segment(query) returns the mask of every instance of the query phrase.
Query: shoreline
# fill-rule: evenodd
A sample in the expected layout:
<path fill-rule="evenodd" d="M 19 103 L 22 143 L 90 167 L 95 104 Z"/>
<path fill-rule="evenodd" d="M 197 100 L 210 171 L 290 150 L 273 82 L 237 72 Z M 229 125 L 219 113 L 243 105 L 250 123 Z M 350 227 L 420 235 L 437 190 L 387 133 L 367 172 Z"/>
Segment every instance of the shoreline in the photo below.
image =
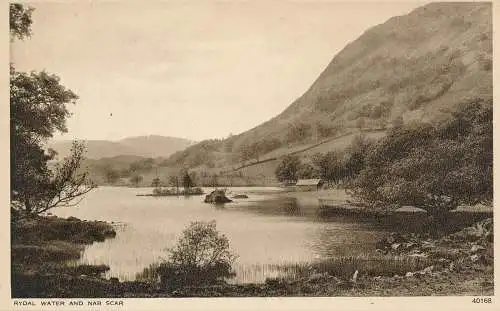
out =
<path fill-rule="evenodd" d="M 350 259 L 341 259 L 337 262 L 325 263 L 297 278 L 289 278 L 267 279 L 265 283 L 225 284 L 216 286 L 194 287 L 187 287 L 173 291 L 166 291 L 157 284 L 140 281 L 127 281 L 121 282 L 116 278 L 105 279 L 102 274 L 110 268 L 104 265 L 88 265 L 66 266 L 61 259 L 80 259 L 82 246 L 109 238 L 113 238 L 116 234 L 111 224 L 103 221 L 85 221 L 70 217 L 65 219 L 53 217 L 38 217 L 38 226 L 49 228 L 64 228 L 71 227 L 80 232 L 79 239 L 67 234 L 57 236 L 52 230 L 47 230 L 50 234 L 43 233 L 37 238 L 30 236 L 17 236 L 17 241 L 13 242 L 12 281 L 12 298 L 33 298 L 54 297 L 67 298 L 90 297 L 242 297 L 359 296 L 371 296 L 466 295 L 491 295 L 493 291 L 493 267 L 492 263 L 493 245 L 492 219 L 484 220 L 473 226 L 435 240 L 409 234 L 405 235 L 391 234 L 379 244 L 380 251 L 386 252 L 385 258 L 377 269 L 370 258 Z M 413 265 L 414 257 L 425 256 L 433 262 Z M 387 270 L 392 264 L 399 272 L 393 275 Z M 350 276 L 355 269 L 360 275 L 356 278 Z M 477 226 L 487 228 L 482 231 L 474 231 Z M 40 259 L 40 250 L 45 250 L 44 255 Z M 18 256 L 30 252 L 32 256 Z M 39 258 L 31 263 L 28 258 Z M 369 261 L 368 267 L 362 260 Z M 429 243 L 435 246 L 427 248 Z M 401 258 L 410 258 L 400 262 Z M 350 269 L 345 265 L 350 262 Z M 473 275 L 469 271 L 476 271 Z"/>

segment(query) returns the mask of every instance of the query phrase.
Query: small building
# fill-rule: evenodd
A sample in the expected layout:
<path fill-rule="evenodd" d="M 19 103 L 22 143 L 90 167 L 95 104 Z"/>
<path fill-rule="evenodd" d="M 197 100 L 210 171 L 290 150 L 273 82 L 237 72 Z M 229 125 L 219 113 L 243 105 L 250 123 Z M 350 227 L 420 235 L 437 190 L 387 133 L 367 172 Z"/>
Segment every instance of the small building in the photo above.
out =
<path fill-rule="evenodd" d="M 284 187 L 288 187 L 295 186 L 297 181 L 295 180 L 285 180 L 281 182 L 281 186 Z"/>
<path fill-rule="evenodd" d="M 323 186 L 324 182 L 320 179 L 299 179 L 295 185 L 296 192 L 297 191 L 309 191 L 318 190 Z"/>
<path fill-rule="evenodd" d="M 427 211 L 421 208 L 416 207 L 412 206 L 403 206 L 395 210 L 396 213 L 406 213 L 410 214 L 419 213 L 427 213 Z"/>

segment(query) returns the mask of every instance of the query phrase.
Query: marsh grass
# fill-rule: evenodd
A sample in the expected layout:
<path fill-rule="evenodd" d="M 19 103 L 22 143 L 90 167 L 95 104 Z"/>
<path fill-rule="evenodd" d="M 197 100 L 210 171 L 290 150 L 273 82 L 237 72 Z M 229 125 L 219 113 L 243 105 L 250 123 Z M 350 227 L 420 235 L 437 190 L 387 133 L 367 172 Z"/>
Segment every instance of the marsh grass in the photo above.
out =
<path fill-rule="evenodd" d="M 425 258 L 377 256 L 358 256 L 354 257 L 344 257 L 332 258 L 312 263 L 287 264 L 278 268 L 287 273 L 292 272 L 291 278 L 296 278 L 307 277 L 315 273 L 324 273 L 344 279 L 350 279 L 357 270 L 360 275 L 375 276 L 386 276 L 403 275 L 408 272 L 421 270 L 431 265 L 431 261 Z"/>
<path fill-rule="evenodd" d="M 377 256 L 364 255 L 360 256 L 346 256 L 328 259 L 315 262 L 286 263 L 270 264 L 234 265 L 235 277 L 226 280 L 232 284 L 255 283 L 264 283 L 267 279 L 282 278 L 293 280 L 305 278 L 308 278 L 315 274 L 328 274 L 346 280 L 350 279 L 357 269 L 359 275 L 373 276 L 385 276 L 404 275 L 408 272 L 418 271 L 432 265 L 432 260 L 425 258 L 396 256 Z M 151 282 L 158 282 L 160 278 L 158 271 L 159 264 L 152 264 L 141 272 L 136 275 L 136 280 Z"/>
<path fill-rule="evenodd" d="M 66 219 L 55 217 L 36 217 L 36 218 L 19 221 L 12 224 L 12 244 L 28 244 L 39 245 L 43 242 L 58 240 L 80 244 L 91 244 L 96 241 L 103 241 L 107 238 L 116 237 L 116 232 L 112 225 L 102 221 L 82 221 L 76 218 L 70 217 Z"/>

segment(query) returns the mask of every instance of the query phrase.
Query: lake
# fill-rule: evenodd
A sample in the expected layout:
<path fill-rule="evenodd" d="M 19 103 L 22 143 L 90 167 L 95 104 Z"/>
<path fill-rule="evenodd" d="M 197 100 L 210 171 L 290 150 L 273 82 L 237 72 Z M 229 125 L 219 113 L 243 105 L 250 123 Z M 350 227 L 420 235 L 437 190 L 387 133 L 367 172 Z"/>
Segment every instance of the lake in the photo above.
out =
<path fill-rule="evenodd" d="M 53 214 L 62 217 L 74 216 L 81 219 L 92 220 L 102 220 L 113 222 L 117 233 L 116 237 L 86 247 L 80 263 L 110 265 L 109 277 L 117 277 L 121 280 L 134 280 L 137 274 L 150 265 L 167 257 L 166 248 L 173 247 L 184 229 L 193 221 L 203 221 L 216 220 L 217 229 L 229 238 L 231 249 L 239 256 L 234 266 L 237 275 L 232 282 L 262 282 L 267 277 L 274 277 L 278 275 L 276 265 L 292 263 L 305 263 L 338 256 L 347 256 L 368 255 L 374 253 L 375 249 L 374 245 L 387 230 L 375 224 L 344 217 L 323 218 L 318 213 L 318 199 L 308 194 L 295 198 L 277 188 L 252 187 L 244 188 L 230 188 L 231 194 L 247 194 L 249 199 L 235 199 L 234 202 L 219 206 L 203 203 L 203 196 L 180 197 L 143 197 L 135 195 L 151 193 L 152 188 L 99 187 L 88 194 L 76 207 L 54 209 Z M 206 193 L 212 189 L 205 189 Z"/>

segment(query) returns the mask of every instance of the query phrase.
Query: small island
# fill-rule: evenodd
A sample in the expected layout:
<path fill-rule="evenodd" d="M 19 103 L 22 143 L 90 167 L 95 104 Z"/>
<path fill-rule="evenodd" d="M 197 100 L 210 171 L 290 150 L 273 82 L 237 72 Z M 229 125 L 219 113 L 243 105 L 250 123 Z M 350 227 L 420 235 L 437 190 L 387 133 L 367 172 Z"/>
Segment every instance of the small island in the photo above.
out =
<path fill-rule="evenodd" d="M 187 170 L 182 174 L 182 183 L 184 189 L 180 190 L 180 178 L 176 176 L 172 176 L 171 181 L 171 187 L 163 187 L 160 179 L 156 177 L 153 181 L 152 185 L 154 188 L 151 194 L 137 194 L 137 196 L 182 196 L 199 195 L 203 195 L 204 193 L 203 189 L 199 187 L 195 187 L 195 185 L 192 180 Z"/>
<path fill-rule="evenodd" d="M 174 188 L 159 188 L 161 187 L 153 189 L 153 193 L 149 194 L 137 194 L 137 196 L 182 196 L 199 195 L 203 195 L 204 193 L 202 189 L 203 188 L 197 187 L 189 188 L 185 188 L 181 190 Z"/>

